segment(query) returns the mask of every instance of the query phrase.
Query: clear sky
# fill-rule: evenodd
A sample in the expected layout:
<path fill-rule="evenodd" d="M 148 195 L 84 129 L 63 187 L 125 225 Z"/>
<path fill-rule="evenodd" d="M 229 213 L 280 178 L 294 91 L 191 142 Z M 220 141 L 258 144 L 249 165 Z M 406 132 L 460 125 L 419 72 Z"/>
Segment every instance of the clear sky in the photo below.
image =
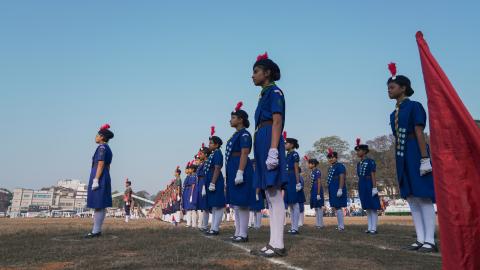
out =
<path fill-rule="evenodd" d="M 310 149 L 315 139 L 335 134 L 351 142 L 358 136 L 368 139 L 390 132 L 388 116 L 395 106 L 386 95 L 387 62 L 397 61 L 399 73 L 409 76 L 417 93 L 412 97 L 427 106 L 415 35 L 416 30 L 422 30 L 430 47 L 474 118 L 480 118 L 479 63 L 480 25 L 478 1 L 431 1 L 55 1 L 0 1 L 0 186 L 11 189 L 16 187 L 37 188 L 50 185 L 63 178 L 88 180 L 92 155 L 95 149 L 94 138 L 99 126 L 108 121 L 116 137 L 110 142 L 115 157 L 111 168 L 114 189 L 123 189 L 123 177 L 130 177 L 136 190 L 158 191 L 169 180 L 176 165 L 184 165 L 208 137 L 211 125 L 216 125 L 219 136 L 227 140 L 233 131 L 228 124 L 230 113 L 238 101 L 244 101 L 246 111 L 253 115 L 259 92 L 251 83 L 251 69 L 257 55 L 266 51 L 282 70 L 282 79 L 278 84 L 285 92 L 287 108 L 286 126 L 289 136 L 299 138 L 302 153 Z"/>

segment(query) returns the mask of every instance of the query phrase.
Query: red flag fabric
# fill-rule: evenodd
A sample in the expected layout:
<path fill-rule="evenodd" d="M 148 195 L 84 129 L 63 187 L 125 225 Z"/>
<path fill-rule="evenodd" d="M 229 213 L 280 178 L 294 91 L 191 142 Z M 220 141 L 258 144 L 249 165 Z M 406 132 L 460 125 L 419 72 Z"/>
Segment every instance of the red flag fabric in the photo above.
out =
<path fill-rule="evenodd" d="M 422 33 L 417 31 L 416 37 L 419 51 L 428 101 L 428 105 L 431 143 L 431 156 L 440 231 L 442 261 L 443 269 L 480 269 L 480 130 L 461 100 L 447 77 L 431 53 Z"/>

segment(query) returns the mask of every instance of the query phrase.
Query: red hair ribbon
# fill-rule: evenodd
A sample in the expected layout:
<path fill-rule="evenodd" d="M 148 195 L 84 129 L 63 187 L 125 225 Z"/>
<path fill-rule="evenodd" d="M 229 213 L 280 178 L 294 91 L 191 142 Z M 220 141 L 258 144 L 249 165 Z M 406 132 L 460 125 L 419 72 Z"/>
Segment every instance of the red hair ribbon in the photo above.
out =
<path fill-rule="evenodd" d="M 235 108 L 235 111 L 239 111 L 242 107 L 243 106 L 243 102 L 241 101 L 239 102 L 238 102 Z"/>
<path fill-rule="evenodd" d="M 215 126 L 211 126 L 211 135 L 212 137 L 215 133 Z"/>
<path fill-rule="evenodd" d="M 288 139 L 287 138 L 287 131 L 284 131 L 283 134 L 284 140 Z"/>
<path fill-rule="evenodd" d="M 359 146 L 361 141 L 360 137 L 359 139 L 358 137 L 356 140 L 356 146 Z"/>
<path fill-rule="evenodd" d="M 328 153 L 329 155 L 333 154 L 333 149 L 332 148 L 328 148 Z"/>
<path fill-rule="evenodd" d="M 397 72 L 397 68 L 395 63 L 392 62 L 388 64 L 388 68 L 392 76 L 393 79 L 396 76 Z"/>
<path fill-rule="evenodd" d="M 268 59 L 268 55 L 266 51 L 264 54 L 261 54 L 257 56 L 257 61 Z"/>
<path fill-rule="evenodd" d="M 304 158 L 305 161 L 308 161 L 309 159 L 307 155 L 305 155 Z"/>
<path fill-rule="evenodd" d="M 109 124 L 105 124 L 101 126 L 100 129 L 101 130 L 106 130 L 110 128 L 110 125 Z"/>

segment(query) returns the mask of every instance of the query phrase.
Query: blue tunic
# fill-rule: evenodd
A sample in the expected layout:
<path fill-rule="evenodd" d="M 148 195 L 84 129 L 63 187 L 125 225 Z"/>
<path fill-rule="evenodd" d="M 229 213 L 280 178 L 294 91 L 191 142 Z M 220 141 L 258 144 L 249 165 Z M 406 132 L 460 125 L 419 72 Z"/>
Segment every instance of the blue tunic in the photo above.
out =
<path fill-rule="evenodd" d="M 252 139 L 250 134 L 245 128 L 234 133 L 227 143 L 225 155 L 226 169 L 226 183 L 227 187 L 226 192 L 226 200 L 228 204 L 236 206 L 247 207 L 250 205 L 253 189 L 253 168 L 251 160 L 247 157 L 246 167 L 244 168 L 243 179 L 243 183 L 239 185 L 235 185 L 236 174 L 239 168 L 241 150 L 246 148 L 250 151 L 252 147 Z M 235 152 L 235 156 L 231 155 Z"/>
<path fill-rule="evenodd" d="M 426 113 L 422 105 L 418 102 L 407 99 L 401 102 L 398 119 L 398 127 L 399 125 L 398 135 L 395 129 L 395 110 L 390 116 L 390 122 L 393 133 L 396 139 L 396 157 L 397 179 L 399 183 L 400 191 L 402 198 L 406 198 L 410 196 L 429 198 L 435 203 L 435 198 L 433 181 L 433 177 L 432 173 L 420 177 L 420 165 L 421 155 L 418 142 L 415 136 L 415 126 L 426 126 Z"/>
<path fill-rule="evenodd" d="M 380 203 L 378 194 L 372 197 L 372 190 L 373 186 L 372 177 L 372 173 L 376 172 L 376 164 L 374 160 L 369 158 L 365 158 L 365 159 L 357 163 L 357 175 L 359 179 L 358 187 L 359 189 L 359 196 L 361 201 L 362 209 L 367 210 L 380 210 Z"/>
<path fill-rule="evenodd" d="M 263 192 L 260 192 L 259 195 L 259 199 L 257 202 L 256 197 L 256 189 L 254 188 L 253 187 L 250 200 L 250 204 L 249 206 L 251 211 L 260 211 L 266 208 L 265 205 L 265 197 Z"/>
<path fill-rule="evenodd" d="M 310 202 L 310 206 L 312 209 L 316 208 L 320 208 L 324 206 L 324 192 L 323 187 L 321 184 L 321 172 L 318 168 L 314 168 L 311 173 L 310 177 L 311 183 Z M 317 190 L 319 184 L 320 186 L 320 200 L 317 200 Z"/>
<path fill-rule="evenodd" d="M 264 126 L 260 127 L 261 122 L 273 121 L 273 114 L 277 113 L 282 115 L 283 121 L 283 126 L 285 123 L 285 101 L 283 93 L 275 84 L 271 85 L 266 87 L 262 90 L 257 108 L 255 114 L 255 124 L 256 130 L 254 138 L 254 155 L 256 162 L 256 169 L 254 175 L 254 185 L 264 190 L 268 187 L 282 187 L 287 183 L 286 170 L 285 145 L 284 140 L 280 139 L 278 145 L 279 159 L 279 163 L 278 167 L 272 170 L 267 170 L 266 163 L 268 152 L 271 146 L 272 132 L 272 124 L 264 124 Z"/>
<path fill-rule="evenodd" d="M 102 208 L 112 207 L 111 184 L 111 180 L 109 171 L 113 156 L 112 152 L 108 144 L 100 144 L 97 148 L 92 158 L 92 163 L 91 172 L 89 180 L 87 198 L 87 205 L 89 208 L 93 208 L 97 209 Z M 95 178 L 99 161 L 104 161 L 105 165 L 99 180 L 99 188 L 94 191 L 93 192 L 91 188 L 93 183 L 93 179 Z"/>
<path fill-rule="evenodd" d="M 215 166 L 220 166 L 220 169 L 223 165 L 223 156 L 221 151 L 222 150 L 218 149 L 212 152 L 205 165 L 205 172 L 206 176 L 205 181 L 208 207 L 225 207 L 225 193 L 224 189 L 225 187 L 224 178 L 221 169 L 215 185 L 215 191 L 209 191 L 208 188 L 212 180 L 214 174 Z"/>
<path fill-rule="evenodd" d="M 297 192 L 297 194 L 298 202 L 302 204 L 306 202 L 306 199 L 304 190 L 304 186 L 305 186 L 303 177 L 300 174 L 300 182 L 301 186 L 302 186 L 300 191 Z"/>
<path fill-rule="evenodd" d="M 299 202 L 299 199 L 297 195 L 296 186 L 297 182 L 296 181 L 296 176 L 294 167 L 295 163 L 299 164 L 299 156 L 297 152 L 295 151 L 291 151 L 287 153 L 286 160 L 287 162 L 286 167 L 288 182 L 286 186 L 284 196 L 284 200 L 286 204 L 294 204 Z"/>
<path fill-rule="evenodd" d="M 329 196 L 329 202 L 331 207 L 338 208 L 347 207 L 347 198 L 346 175 L 346 170 L 345 166 L 341 163 L 337 162 L 329 167 L 327 179 L 328 188 Z M 337 197 L 337 192 L 339 188 L 340 180 L 340 174 L 344 174 L 345 178 L 345 182 L 342 191 L 343 192 L 341 197 Z"/>
<path fill-rule="evenodd" d="M 195 189 L 197 182 L 197 175 L 195 174 L 191 174 L 193 175 L 188 175 L 184 181 L 183 191 L 182 198 L 182 208 L 185 210 L 196 210 L 197 194 L 195 193 Z M 192 198 L 192 202 L 190 202 L 190 198 Z"/>
<path fill-rule="evenodd" d="M 204 187 L 206 191 L 208 189 L 205 185 L 205 172 L 204 168 L 205 166 L 205 162 L 201 163 L 197 169 L 197 176 L 198 180 L 197 184 L 195 188 L 197 194 L 196 209 L 199 210 L 209 210 L 208 204 L 207 201 L 207 196 L 202 196 L 202 190 Z"/>

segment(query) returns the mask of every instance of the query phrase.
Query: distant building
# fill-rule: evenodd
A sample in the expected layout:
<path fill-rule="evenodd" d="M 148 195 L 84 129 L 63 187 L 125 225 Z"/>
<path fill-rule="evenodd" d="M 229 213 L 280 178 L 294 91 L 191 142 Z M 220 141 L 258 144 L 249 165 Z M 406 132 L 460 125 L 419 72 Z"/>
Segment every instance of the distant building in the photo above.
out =
<path fill-rule="evenodd" d="M 476 123 L 479 128 L 480 128 L 480 120 L 475 120 Z"/>
<path fill-rule="evenodd" d="M 12 202 L 11 211 L 14 215 L 17 213 L 32 211 L 53 210 L 63 210 L 81 212 L 86 211 L 87 189 L 87 185 L 78 180 L 66 179 L 68 180 L 62 180 L 57 182 L 57 185 L 49 188 L 44 188 L 37 190 L 18 188 L 14 190 Z"/>
<path fill-rule="evenodd" d="M 6 191 L 2 189 L 0 189 L 0 212 L 6 212 L 8 208 L 10 202 L 9 201 L 9 192 Z"/>

